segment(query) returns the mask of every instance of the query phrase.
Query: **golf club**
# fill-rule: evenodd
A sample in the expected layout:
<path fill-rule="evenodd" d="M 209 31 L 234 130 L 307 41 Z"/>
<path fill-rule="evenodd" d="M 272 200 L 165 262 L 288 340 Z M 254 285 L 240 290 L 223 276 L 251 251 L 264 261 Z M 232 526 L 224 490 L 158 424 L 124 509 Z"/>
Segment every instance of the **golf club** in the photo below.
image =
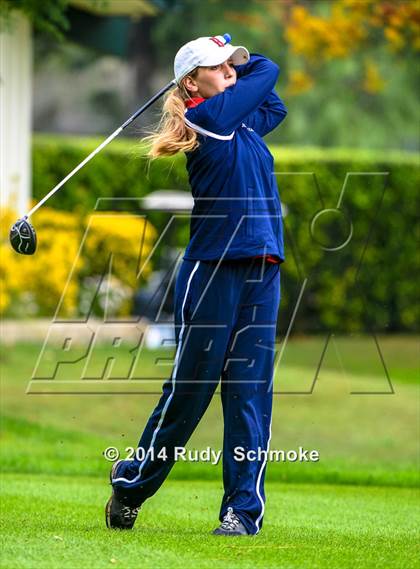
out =
<path fill-rule="evenodd" d="M 18 253 L 26 255 L 31 255 L 35 253 L 37 244 L 36 232 L 33 226 L 28 222 L 28 218 L 32 215 L 75 174 L 127 127 L 131 123 L 157 100 L 167 91 L 177 83 L 174 79 L 165 86 L 140 108 L 119 127 L 76 167 L 24 216 L 15 222 L 10 231 L 9 238 L 13 249 Z"/>

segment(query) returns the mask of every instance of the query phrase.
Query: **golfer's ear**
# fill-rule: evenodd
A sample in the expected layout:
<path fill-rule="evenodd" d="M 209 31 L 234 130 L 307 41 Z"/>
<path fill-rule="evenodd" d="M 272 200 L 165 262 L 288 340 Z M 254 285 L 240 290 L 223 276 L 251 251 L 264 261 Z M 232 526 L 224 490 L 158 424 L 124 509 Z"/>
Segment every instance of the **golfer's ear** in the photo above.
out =
<path fill-rule="evenodd" d="M 191 93 L 193 94 L 197 92 L 198 90 L 198 86 L 195 80 L 189 76 L 186 76 L 183 80 L 184 85 L 187 90 Z"/>

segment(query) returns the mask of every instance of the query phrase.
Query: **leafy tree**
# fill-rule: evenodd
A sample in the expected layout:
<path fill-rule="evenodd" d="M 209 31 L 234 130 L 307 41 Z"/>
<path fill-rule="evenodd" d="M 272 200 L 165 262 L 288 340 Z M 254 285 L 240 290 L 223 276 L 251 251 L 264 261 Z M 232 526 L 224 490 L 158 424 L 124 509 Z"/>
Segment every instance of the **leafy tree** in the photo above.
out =
<path fill-rule="evenodd" d="M 264 54 L 280 64 L 281 72 L 277 88 L 290 110 L 286 122 L 268 138 L 268 142 L 279 142 L 297 145 L 350 146 L 386 148 L 393 147 L 415 150 L 419 149 L 417 96 L 419 81 L 417 57 L 420 46 L 420 3 L 413 0 L 250 0 L 245 3 L 241 0 L 147 0 L 155 10 L 131 25 L 132 40 L 129 60 L 136 70 L 136 97 L 142 100 L 154 92 L 164 77 L 171 77 L 173 57 L 180 46 L 195 37 L 231 33 L 234 43 L 246 45 L 251 51 Z M 19 8 L 28 14 L 36 29 L 56 37 L 64 37 L 69 25 L 65 14 L 71 0 L 0 0 L 3 11 L 2 21 L 6 22 L 13 8 Z M 86 5 L 104 6 L 109 0 L 79 0 Z"/>
<path fill-rule="evenodd" d="M 65 14 L 70 0 L 0 0 L 0 26 L 7 28 L 11 26 L 13 22 L 12 11 L 18 10 L 24 13 L 32 23 L 35 29 L 61 40 L 64 38 L 64 32 L 68 29 L 69 23 Z"/>
<path fill-rule="evenodd" d="M 420 4 L 414 1 L 366 0 L 284 0 L 272 1 L 260 0 L 236 1 L 209 0 L 205 2 L 160 0 L 161 12 L 154 22 L 152 32 L 153 44 L 161 65 L 168 67 L 168 61 L 172 60 L 177 48 L 194 37 L 228 32 L 232 34 L 233 42 L 246 45 L 253 51 L 265 54 L 280 64 L 281 72 L 277 89 L 285 100 L 290 112 L 286 122 L 271 137 L 268 141 L 305 145 L 378 147 L 400 147 L 415 151 L 419 147 L 417 94 L 418 90 L 417 52 L 420 48 Z"/>
<path fill-rule="evenodd" d="M 334 0 L 329 2 L 302 2 L 290 1 L 284 4 L 283 16 L 286 21 L 285 37 L 292 54 L 299 56 L 303 60 L 307 72 L 318 69 L 330 61 L 347 59 L 360 56 L 366 60 L 362 68 L 365 74 L 362 87 L 367 93 L 378 93 L 386 86 L 373 59 L 365 58 L 365 52 L 382 47 L 388 51 L 390 58 L 394 55 L 411 58 L 420 50 L 420 3 L 410 0 L 391 2 L 387 0 Z M 310 87 L 310 81 L 304 82 L 300 79 L 294 86 L 294 89 Z M 267 8 L 272 14 L 274 21 L 278 16 L 267 3 Z"/>

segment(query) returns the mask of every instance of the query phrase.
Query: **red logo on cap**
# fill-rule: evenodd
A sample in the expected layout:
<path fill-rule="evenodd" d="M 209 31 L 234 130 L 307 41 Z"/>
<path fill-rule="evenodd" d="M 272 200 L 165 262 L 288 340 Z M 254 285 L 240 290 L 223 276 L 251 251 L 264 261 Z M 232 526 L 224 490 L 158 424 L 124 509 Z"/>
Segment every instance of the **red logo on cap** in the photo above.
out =
<path fill-rule="evenodd" d="M 217 44 L 220 47 L 224 47 L 225 44 L 219 39 L 216 37 L 211 37 L 210 40 Z"/>

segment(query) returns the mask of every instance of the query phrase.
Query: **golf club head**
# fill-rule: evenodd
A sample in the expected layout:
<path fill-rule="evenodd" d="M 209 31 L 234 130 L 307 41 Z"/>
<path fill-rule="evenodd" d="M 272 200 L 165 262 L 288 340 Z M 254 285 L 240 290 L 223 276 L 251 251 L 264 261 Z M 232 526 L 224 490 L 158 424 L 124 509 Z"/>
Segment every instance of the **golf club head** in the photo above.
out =
<path fill-rule="evenodd" d="M 37 241 L 34 227 L 28 222 L 26 216 L 16 221 L 10 231 L 9 239 L 14 250 L 18 253 L 26 255 L 33 255 L 36 249 Z"/>

